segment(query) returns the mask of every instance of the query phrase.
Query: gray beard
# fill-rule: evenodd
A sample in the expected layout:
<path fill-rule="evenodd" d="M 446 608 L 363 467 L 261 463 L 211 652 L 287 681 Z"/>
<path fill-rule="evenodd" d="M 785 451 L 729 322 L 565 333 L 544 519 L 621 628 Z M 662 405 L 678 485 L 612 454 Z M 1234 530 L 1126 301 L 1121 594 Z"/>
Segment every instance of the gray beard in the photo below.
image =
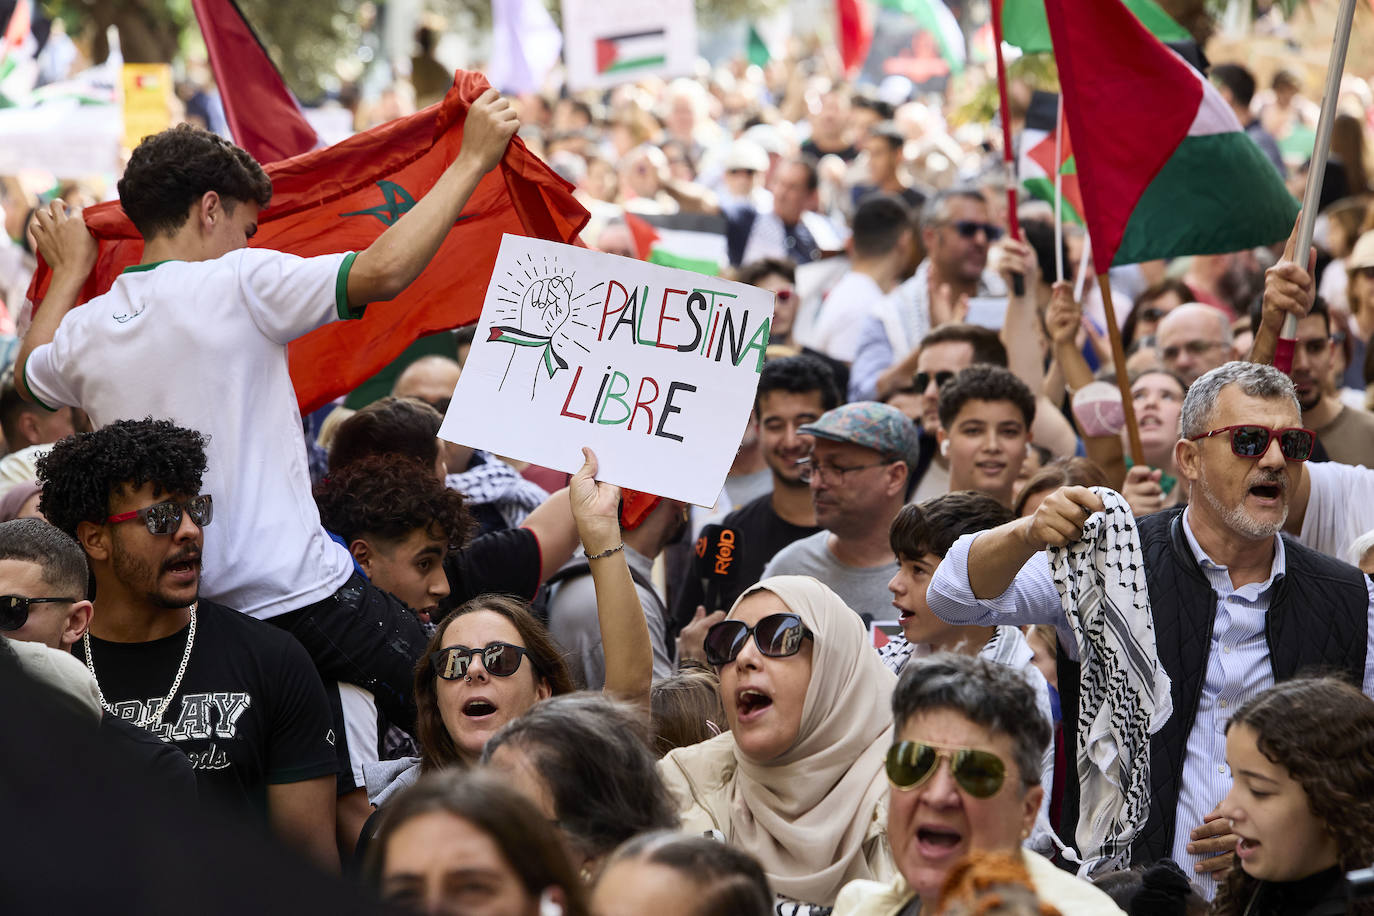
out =
<path fill-rule="evenodd" d="M 1227 507 L 1218 498 L 1207 483 L 1207 479 L 1204 475 L 1199 478 L 1199 489 L 1214 512 L 1224 520 L 1227 526 L 1238 533 L 1250 538 L 1258 540 L 1270 538 L 1276 535 L 1282 528 L 1287 518 L 1288 508 L 1285 504 L 1282 517 L 1276 522 L 1260 522 L 1249 515 L 1242 506 Z"/>

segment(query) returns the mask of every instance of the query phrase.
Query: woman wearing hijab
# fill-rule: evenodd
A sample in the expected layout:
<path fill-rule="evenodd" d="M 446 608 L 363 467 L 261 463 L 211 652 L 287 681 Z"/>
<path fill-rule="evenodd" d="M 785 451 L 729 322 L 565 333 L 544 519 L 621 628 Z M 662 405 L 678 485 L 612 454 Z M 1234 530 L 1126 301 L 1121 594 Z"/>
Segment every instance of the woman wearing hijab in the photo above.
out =
<path fill-rule="evenodd" d="M 720 673 L 720 694 L 729 731 L 703 743 L 671 751 L 660 763 L 660 770 L 678 805 L 684 832 L 714 832 L 757 858 L 776 894 L 787 903 L 829 908 L 844 883 L 861 878 L 884 880 L 894 871 L 884 831 L 886 786 L 883 760 L 891 740 L 890 699 L 896 680 L 869 645 L 861 618 L 825 585 L 810 577 L 786 576 L 766 579 L 741 596 L 726 619 L 709 630 L 705 642 L 706 658 Z"/>

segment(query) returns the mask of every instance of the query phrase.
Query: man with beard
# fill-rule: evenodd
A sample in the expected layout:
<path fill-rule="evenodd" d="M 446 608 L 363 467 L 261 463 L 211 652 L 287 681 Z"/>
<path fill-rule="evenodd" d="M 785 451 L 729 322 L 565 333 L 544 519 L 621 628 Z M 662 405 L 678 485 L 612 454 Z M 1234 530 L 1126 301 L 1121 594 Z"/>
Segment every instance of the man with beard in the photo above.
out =
<path fill-rule="evenodd" d="M 95 609 L 88 632 L 72 649 L 95 677 L 105 711 L 140 727 L 184 752 L 194 767 L 200 801 L 226 816 L 259 821 L 323 868 L 339 869 L 334 839 L 336 761 L 330 709 L 319 675 L 303 647 L 287 632 L 199 597 L 204 529 L 214 518 L 213 494 L 200 492 L 206 465 L 204 436 L 164 420 L 120 420 L 99 430 L 60 440 L 38 464 L 44 516 L 83 547 L 94 581 Z M 221 512 L 252 512 L 253 506 L 222 506 Z"/>
<path fill-rule="evenodd" d="M 1300 426 L 1300 411 L 1292 381 L 1272 367 L 1234 361 L 1204 374 L 1187 392 L 1181 416 L 1182 437 L 1175 447 L 1175 464 L 1190 486 L 1190 506 L 1160 511 L 1139 522 L 1157 653 L 1172 682 L 1172 717 L 1151 739 L 1151 797 L 1148 821 L 1135 842 L 1133 857 L 1142 862 L 1169 856 L 1192 870 L 1210 897 L 1216 890 L 1215 875 L 1232 865 L 1237 839 L 1215 809 L 1231 786 L 1224 742 L 1227 720 L 1237 706 L 1260 691 L 1307 668 L 1336 668 L 1374 694 L 1370 618 L 1374 611 L 1374 588 L 1357 570 L 1281 535 L 1291 496 L 1316 437 Z M 1077 650 L 1043 549 L 1077 542 L 1087 518 L 1104 505 L 1092 490 L 1067 486 L 1047 498 L 1035 515 L 956 542 L 933 577 L 928 593 L 929 607 L 946 622 L 964 624 L 1052 623 L 1058 629 L 1065 722 L 1076 720 Z M 1073 836 L 1078 806 L 1076 782 L 1070 780 L 1060 834 Z"/>
<path fill-rule="evenodd" d="M 1309 312 L 1299 320 L 1291 372 L 1302 413 L 1302 424 L 1315 431 L 1330 460 L 1351 465 L 1367 465 L 1374 459 L 1374 415 L 1345 405 L 1331 387 L 1332 361 L 1336 344 L 1331 338 L 1329 309 L 1324 299 L 1316 298 Z M 1262 320 L 1262 306 L 1258 301 L 1250 314 L 1252 330 L 1258 333 Z"/>

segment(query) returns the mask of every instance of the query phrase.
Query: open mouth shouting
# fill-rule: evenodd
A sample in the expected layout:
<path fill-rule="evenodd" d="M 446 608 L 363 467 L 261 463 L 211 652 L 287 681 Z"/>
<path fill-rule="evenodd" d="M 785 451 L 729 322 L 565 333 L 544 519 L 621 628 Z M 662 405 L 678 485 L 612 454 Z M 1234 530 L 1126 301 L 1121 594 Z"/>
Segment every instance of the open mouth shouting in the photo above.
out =
<path fill-rule="evenodd" d="M 957 859 L 962 855 L 965 837 L 960 831 L 950 826 L 942 824 L 925 823 L 917 825 L 915 837 L 917 848 L 921 856 L 927 863 L 934 864 Z"/>
<path fill-rule="evenodd" d="M 484 697 L 475 697 L 465 702 L 462 708 L 463 715 L 472 721 L 477 722 L 489 721 L 498 711 L 498 707 L 490 700 Z"/>
<path fill-rule="evenodd" d="M 773 704 L 773 698 L 761 688 L 745 686 L 738 689 L 735 696 L 736 702 L 737 718 L 740 724 L 746 724 L 756 721 L 766 714 Z"/>

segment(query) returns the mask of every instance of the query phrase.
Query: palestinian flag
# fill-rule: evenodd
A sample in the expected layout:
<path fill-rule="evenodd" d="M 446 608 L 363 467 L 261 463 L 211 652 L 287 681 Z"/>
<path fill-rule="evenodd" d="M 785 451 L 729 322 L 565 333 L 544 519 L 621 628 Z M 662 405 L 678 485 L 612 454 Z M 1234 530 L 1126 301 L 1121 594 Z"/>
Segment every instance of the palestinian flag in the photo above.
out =
<path fill-rule="evenodd" d="M 625 221 L 634 242 L 637 256 L 642 260 L 663 266 L 689 270 L 711 276 L 719 275 L 723 267 L 728 263 L 725 219 L 717 215 L 686 213 L 659 215 L 642 215 L 625 212 Z"/>
<path fill-rule="evenodd" d="M 948 64 L 950 73 L 957 74 L 964 70 L 967 54 L 964 37 L 957 19 L 942 0 L 878 0 L 881 7 L 901 12 L 914 19 L 919 29 L 932 35 L 941 57 Z"/>
<path fill-rule="evenodd" d="M 1026 116 L 1025 127 L 1020 137 L 1018 173 L 1028 194 L 1053 205 L 1055 194 L 1055 173 L 1061 174 L 1062 212 L 1064 220 L 1083 225 L 1083 204 L 1068 131 L 1065 127 L 1059 161 L 1055 161 L 1059 98 L 1058 94 L 1035 91 Z"/>
<path fill-rule="evenodd" d="M 1064 100 L 1066 122 L 1074 141 L 1076 164 L 1095 263 L 1103 267 L 1178 256 L 1233 252 L 1282 240 L 1288 235 L 1299 208 L 1270 162 L 1246 134 L 1232 111 L 1206 79 L 1156 38 L 1120 0 L 1045 0 Z"/>
<path fill-rule="evenodd" d="M 1046 15 L 1045 0 L 993 0 L 1002 3 L 1002 18 L 1003 40 L 1027 53 L 1046 53 L 1053 49 Z M 1174 20 L 1153 0 L 1124 0 L 1125 5 L 1146 28 L 1163 42 L 1192 41 L 1192 35 Z"/>
<path fill-rule="evenodd" d="M 597 74 L 624 73 L 641 69 L 660 68 L 666 65 L 667 55 L 667 38 L 664 28 L 599 38 L 595 41 L 596 59 L 596 70 Z"/>

